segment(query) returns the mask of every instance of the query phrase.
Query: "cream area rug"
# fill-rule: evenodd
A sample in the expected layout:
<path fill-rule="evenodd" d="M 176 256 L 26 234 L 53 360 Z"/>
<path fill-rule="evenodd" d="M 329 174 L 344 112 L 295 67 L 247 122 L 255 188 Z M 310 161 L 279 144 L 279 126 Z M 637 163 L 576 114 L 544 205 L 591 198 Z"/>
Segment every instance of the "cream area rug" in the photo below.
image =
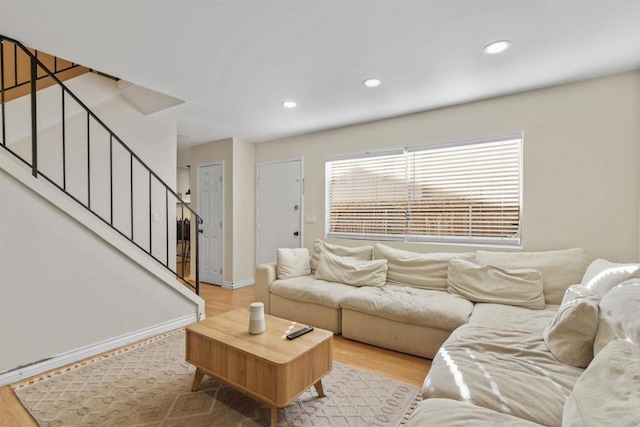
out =
<path fill-rule="evenodd" d="M 14 391 L 23 404 L 41 426 L 268 426 L 270 422 L 270 408 L 205 375 L 198 392 L 190 392 L 195 368 L 185 361 L 185 334 L 183 329 L 159 336 L 84 363 L 14 386 Z M 419 390 L 411 386 L 339 363 L 334 363 L 333 370 L 322 380 L 326 396 L 319 399 L 313 386 L 289 406 L 277 411 L 278 426 L 397 426 L 404 423 L 417 402 Z"/>

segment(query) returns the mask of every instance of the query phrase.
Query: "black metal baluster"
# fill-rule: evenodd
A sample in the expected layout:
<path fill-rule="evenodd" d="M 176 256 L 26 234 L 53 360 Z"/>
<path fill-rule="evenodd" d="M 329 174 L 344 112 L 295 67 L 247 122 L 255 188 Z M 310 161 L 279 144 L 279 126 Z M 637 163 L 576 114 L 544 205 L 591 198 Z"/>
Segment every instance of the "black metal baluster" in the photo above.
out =
<path fill-rule="evenodd" d="M 87 111 L 87 207 L 91 210 L 91 184 L 90 163 L 90 116 Z"/>
<path fill-rule="evenodd" d="M 195 279 L 196 283 L 195 290 L 196 294 L 199 295 L 199 289 L 200 285 L 199 278 L 199 244 L 200 224 L 202 224 L 202 219 L 197 216 L 195 223 L 195 243 L 196 247 L 195 248 Z"/>
<path fill-rule="evenodd" d="M 110 133 L 109 159 L 110 169 L 110 223 L 113 227 L 113 137 Z"/>
<path fill-rule="evenodd" d="M 165 188 L 165 192 L 166 214 L 166 246 L 166 262 L 167 268 L 169 265 L 169 215 L 168 188 Z"/>
<path fill-rule="evenodd" d="M 149 171 L 149 254 L 152 254 L 152 220 L 153 222 L 152 213 L 152 190 L 151 171 Z"/>
<path fill-rule="evenodd" d="M 63 188 L 66 192 L 66 124 L 65 101 L 65 92 L 62 88 L 62 97 L 61 95 L 62 101 L 62 143 L 63 175 Z"/>
<path fill-rule="evenodd" d="M 18 67 L 17 44 L 14 43 L 14 80 L 15 86 L 18 86 Z"/>
<path fill-rule="evenodd" d="M 130 153 L 130 206 L 131 210 L 130 211 L 131 237 L 131 241 L 134 241 L 134 210 L 133 183 L 133 155 L 134 154 Z"/>
<path fill-rule="evenodd" d="M 176 260 L 178 255 L 178 245 L 180 245 L 180 265 L 182 266 L 182 270 L 180 272 L 180 276 L 184 281 L 184 207 L 180 202 L 180 218 L 179 222 L 176 222 L 176 225 L 180 224 L 180 230 L 176 230 Z M 176 261 L 176 271 L 178 271 L 178 262 Z M 177 217 L 175 221 L 178 221 Z"/>
<path fill-rule="evenodd" d="M 37 178 L 38 172 L 37 143 L 37 105 L 36 107 L 37 99 L 36 91 L 37 89 L 36 82 L 37 66 L 36 59 L 32 57 L 30 62 L 31 66 L 30 74 L 31 76 L 31 108 L 32 124 L 31 128 L 32 134 L 32 175 Z"/>
<path fill-rule="evenodd" d="M 183 281 L 185 278 L 185 267 L 186 263 L 185 259 L 186 255 L 185 230 L 184 206 L 184 204 L 181 200 L 181 255 L 182 253 L 181 259 L 182 275 Z"/>
<path fill-rule="evenodd" d="M 2 134 L 2 144 L 6 146 L 6 131 L 5 108 L 5 75 L 4 52 L 4 39 L 0 43 L 0 67 L 2 70 L 0 78 L 1 98 L 2 108 L 1 106 Z"/>

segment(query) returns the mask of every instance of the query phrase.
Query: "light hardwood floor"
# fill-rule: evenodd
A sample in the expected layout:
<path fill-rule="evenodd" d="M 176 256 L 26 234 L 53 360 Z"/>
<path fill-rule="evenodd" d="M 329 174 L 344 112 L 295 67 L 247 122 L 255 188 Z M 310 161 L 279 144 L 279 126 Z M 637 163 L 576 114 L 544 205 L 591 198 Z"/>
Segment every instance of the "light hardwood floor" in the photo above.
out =
<path fill-rule="evenodd" d="M 420 388 L 431 365 L 430 360 L 379 348 L 346 339 L 341 336 L 334 336 L 333 360 L 400 381 Z M 233 290 L 222 289 L 218 286 L 202 284 L 200 294 L 206 302 L 206 315 L 210 316 L 227 311 L 234 308 L 247 307 L 254 299 L 254 286 Z M 8 385 L 0 388 L 0 426 L 37 426 L 34 421 L 15 396 Z"/>

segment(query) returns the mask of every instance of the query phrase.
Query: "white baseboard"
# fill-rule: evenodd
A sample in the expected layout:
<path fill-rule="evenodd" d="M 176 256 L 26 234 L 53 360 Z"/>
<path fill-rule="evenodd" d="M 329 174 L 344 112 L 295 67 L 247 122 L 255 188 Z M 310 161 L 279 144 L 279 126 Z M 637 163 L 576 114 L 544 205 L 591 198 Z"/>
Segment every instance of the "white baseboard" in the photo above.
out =
<path fill-rule="evenodd" d="M 127 345 L 192 324 L 199 320 L 198 315 L 194 313 L 160 324 L 149 327 L 91 345 L 67 352 L 61 354 L 40 362 L 0 374 L 0 386 L 10 384 L 42 373 L 57 368 Z"/>
<path fill-rule="evenodd" d="M 255 280 L 254 278 L 250 278 L 242 281 L 236 282 L 230 282 L 224 281 L 222 287 L 226 289 L 232 289 L 230 290 L 238 289 L 244 287 L 250 286 L 255 284 Z"/>

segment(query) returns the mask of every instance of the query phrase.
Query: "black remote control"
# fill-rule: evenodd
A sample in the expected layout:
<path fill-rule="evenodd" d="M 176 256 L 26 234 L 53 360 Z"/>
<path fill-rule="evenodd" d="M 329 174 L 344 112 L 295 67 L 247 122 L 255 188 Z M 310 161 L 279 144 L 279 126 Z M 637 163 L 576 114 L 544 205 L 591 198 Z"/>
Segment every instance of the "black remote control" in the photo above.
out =
<path fill-rule="evenodd" d="M 313 326 L 308 326 L 287 335 L 287 339 L 292 340 L 296 338 L 314 330 Z"/>

